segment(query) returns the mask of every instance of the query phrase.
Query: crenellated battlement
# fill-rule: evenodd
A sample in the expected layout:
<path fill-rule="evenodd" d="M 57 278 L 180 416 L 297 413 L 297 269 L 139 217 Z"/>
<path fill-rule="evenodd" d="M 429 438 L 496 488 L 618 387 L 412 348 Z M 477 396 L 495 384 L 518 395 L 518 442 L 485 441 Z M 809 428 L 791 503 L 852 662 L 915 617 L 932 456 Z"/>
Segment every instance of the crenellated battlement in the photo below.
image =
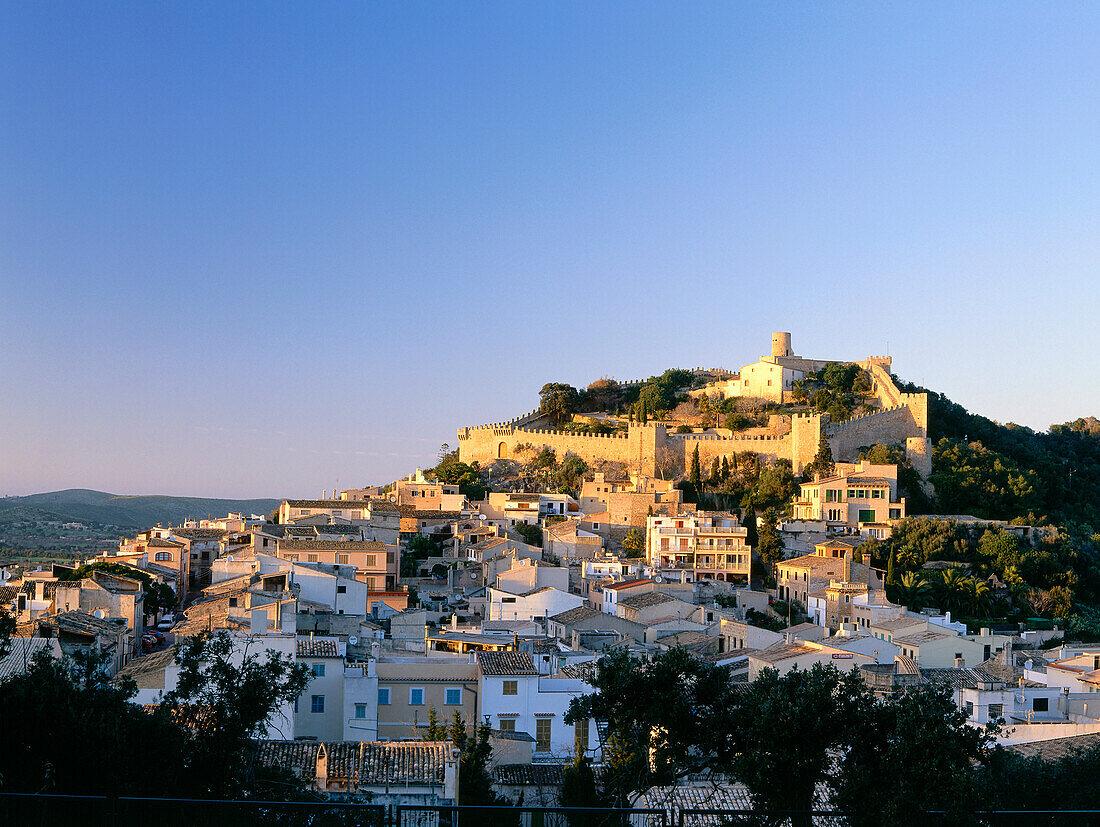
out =
<path fill-rule="evenodd" d="M 796 474 L 814 457 L 823 438 L 828 440 L 835 460 L 853 461 L 861 448 L 879 441 L 888 444 L 927 439 L 928 395 L 901 393 L 891 375 L 891 357 L 878 355 L 856 362 L 870 374 L 873 395 L 881 408 L 834 423 L 827 414 L 810 412 L 791 415 L 789 431 L 772 423 L 767 432 L 746 434 L 695 433 L 683 434 L 670 433 L 665 423 L 631 423 L 626 431 L 606 434 L 576 433 L 554 427 L 539 409 L 505 421 L 458 429 L 460 459 L 465 462 L 511 458 L 519 448 L 551 448 L 559 454 L 573 453 L 590 463 L 603 459 L 620 462 L 641 473 L 660 474 L 667 479 L 685 473 L 689 456 L 697 447 L 703 462 L 745 451 L 757 453 L 763 461 L 790 460 Z M 788 333 L 773 334 L 773 353 L 780 351 L 786 369 L 809 370 L 825 362 L 793 356 Z M 720 368 L 693 368 L 694 374 L 709 373 L 715 377 L 713 384 L 741 376 L 739 372 Z M 614 380 L 620 387 L 635 388 L 644 385 L 648 379 Z M 705 388 L 690 392 L 694 395 L 705 392 Z"/>

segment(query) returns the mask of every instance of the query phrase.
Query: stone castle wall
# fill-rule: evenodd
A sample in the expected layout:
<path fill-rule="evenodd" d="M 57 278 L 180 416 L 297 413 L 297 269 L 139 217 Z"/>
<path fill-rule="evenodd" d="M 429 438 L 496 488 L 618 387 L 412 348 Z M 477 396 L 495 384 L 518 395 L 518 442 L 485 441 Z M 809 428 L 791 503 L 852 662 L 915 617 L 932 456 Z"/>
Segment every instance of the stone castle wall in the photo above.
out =
<path fill-rule="evenodd" d="M 515 458 L 518 446 L 530 446 L 535 452 L 546 446 L 554 450 L 559 460 L 567 453 L 574 453 L 590 465 L 601 459 L 624 463 L 630 470 L 667 479 L 680 477 L 688 471 L 691 454 L 697 445 L 704 472 L 716 457 L 732 459 L 735 454 L 752 452 L 768 463 L 787 458 L 796 474 L 815 457 L 822 436 L 828 439 L 835 461 L 856 461 L 859 449 L 876 443 L 903 444 L 914 466 L 926 479 L 930 469 L 931 450 L 927 440 L 928 394 L 902 394 L 889 376 L 890 357 L 870 357 L 861 364 L 871 375 L 873 392 L 883 409 L 834 424 L 823 414 L 799 414 L 792 417 L 789 432 L 776 426 L 771 433 L 736 434 L 728 437 L 717 434 L 672 434 L 661 424 L 630 424 L 627 434 L 581 435 L 549 428 L 538 410 L 505 422 L 458 429 L 459 460 L 469 463 Z"/>

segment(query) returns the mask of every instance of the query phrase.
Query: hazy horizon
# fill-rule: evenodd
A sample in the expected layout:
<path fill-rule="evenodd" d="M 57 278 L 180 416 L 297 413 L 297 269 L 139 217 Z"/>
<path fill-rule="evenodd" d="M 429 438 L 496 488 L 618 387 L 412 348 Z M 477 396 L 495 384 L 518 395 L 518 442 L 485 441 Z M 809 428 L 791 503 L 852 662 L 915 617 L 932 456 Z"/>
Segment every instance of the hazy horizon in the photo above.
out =
<path fill-rule="evenodd" d="M 675 366 L 739 367 L 768 352 L 771 331 L 790 331 L 798 354 L 849 361 L 890 350 L 898 376 L 939 391 L 976 413 L 1036 428 L 1100 413 L 1097 366 L 1087 350 L 1100 304 L 1099 55 L 1094 39 L 1100 8 L 1008 3 L 785 6 L 712 4 L 424 5 L 327 3 L 264 7 L 206 4 L 6 4 L 0 11 L 0 371 L 0 496 L 79 488 L 142 495 L 278 499 L 385 482 L 434 463 L 441 443 L 455 444 L 456 427 L 499 421 L 533 409 L 543 383 L 643 378 Z"/>

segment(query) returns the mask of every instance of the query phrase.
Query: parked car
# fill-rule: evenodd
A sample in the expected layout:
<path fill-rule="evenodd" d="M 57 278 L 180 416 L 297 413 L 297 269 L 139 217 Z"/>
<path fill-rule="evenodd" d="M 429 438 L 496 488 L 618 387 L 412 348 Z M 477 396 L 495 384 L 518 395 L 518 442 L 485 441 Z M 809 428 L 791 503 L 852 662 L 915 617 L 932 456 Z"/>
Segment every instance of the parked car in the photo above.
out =
<path fill-rule="evenodd" d="M 163 632 L 171 629 L 174 624 L 174 615 L 169 614 L 164 616 L 161 621 L 157 624 L 156 629 Z"/>

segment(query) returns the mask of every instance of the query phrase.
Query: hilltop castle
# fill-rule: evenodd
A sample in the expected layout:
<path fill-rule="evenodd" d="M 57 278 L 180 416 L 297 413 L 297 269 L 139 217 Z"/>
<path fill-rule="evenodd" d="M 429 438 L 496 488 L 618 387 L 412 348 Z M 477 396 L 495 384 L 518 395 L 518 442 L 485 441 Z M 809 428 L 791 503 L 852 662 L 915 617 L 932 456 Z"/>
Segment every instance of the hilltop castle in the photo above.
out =
<path fill-rule="evenodd" d="M 836 423 L 826 414 L 811 413 L 773 418 L 768 427 L 730 433 L 719 428 L 700 433 L 671 433 L 663 424 L 630 424 L 626 434 L 582 435 L 552 429 L 538 410 L 505 422 L 458 429 L 459 456 L 462 462 L 485 462 L 514 456 L 517 446 L 553 449 L 559 457 L 572 452 L 590 464 L 599 459 L 621 462 L 635 472 L 671 478 L 683 475 L 696 446 L 704 468 L 713 460 L 748 451 L 758 454 L 765 462 L 788 459 L 797 475 L 813 459 L 822 438 L 828 440 L 836 461 L 855 461 L 860 448 L 877 443 L 904 444 L 909 460 L 924 479 L 931 472 L 931 448 L 928 436 L 928 395 L 902 393 L 891 378 L 891 357 L 872 356 L 854 363 L 867 372 L 876 410 Z M 775 402 L 789 402 L 795 382 L 835 360 L 810 359 L 794 355 L 790 333 L 779 332 L 772 335 L 771 354 L 691 393 L 755 398 Z"/>

